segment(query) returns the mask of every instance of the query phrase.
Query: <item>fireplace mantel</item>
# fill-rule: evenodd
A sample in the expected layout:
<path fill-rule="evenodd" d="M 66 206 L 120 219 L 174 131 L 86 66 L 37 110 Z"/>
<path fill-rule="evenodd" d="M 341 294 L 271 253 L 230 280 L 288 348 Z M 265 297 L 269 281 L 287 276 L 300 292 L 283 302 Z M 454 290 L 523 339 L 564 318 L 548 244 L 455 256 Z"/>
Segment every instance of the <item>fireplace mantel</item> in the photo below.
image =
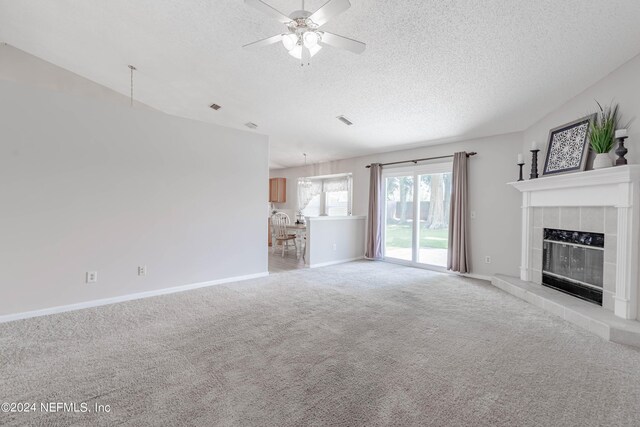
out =
<path fill-rule="evenodd" d="M 522 181 L 511 182 L 510 185 L 534 199 L 527 201 L 533 206 L 622 206 L 629 205 L 633 202 L 629 198 L 634 190 L 633 185 L 640 183 L 640 165 L 627 165 L 583 172 L 551 176 Z"/>
<path fill-rule="evenodd" d="M 638 315 L 639 283 L 638 265 L 640 261 L 639 254 L 640 228 L 640 165 L 626 165 L 597 170 L 552 176 L 548 176 L 536 179 L 508 183 L 522 193 L 522 225 L 521 280 L 532 281 L 532 211 L 534 207 L 590 207 L 597 206 L 617 208 L 617 250 L 616 279 L 614 302 L 614 312 L 616 316 L 626 319 L 636 319 Z"/>

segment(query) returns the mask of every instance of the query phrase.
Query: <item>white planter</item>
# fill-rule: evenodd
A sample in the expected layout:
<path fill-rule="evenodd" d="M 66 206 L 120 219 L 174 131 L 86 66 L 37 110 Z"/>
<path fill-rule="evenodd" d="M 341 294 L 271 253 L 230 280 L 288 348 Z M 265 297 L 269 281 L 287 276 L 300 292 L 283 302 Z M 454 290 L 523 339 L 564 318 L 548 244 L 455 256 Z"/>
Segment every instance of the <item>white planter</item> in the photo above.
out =
<path fill-rule="evenodd" d="M 595 158 L 593 165 L 593 169 L 599 169 L 611 167 L 613 166 L 613 163 L 608 153 L 598 153 Z"/>

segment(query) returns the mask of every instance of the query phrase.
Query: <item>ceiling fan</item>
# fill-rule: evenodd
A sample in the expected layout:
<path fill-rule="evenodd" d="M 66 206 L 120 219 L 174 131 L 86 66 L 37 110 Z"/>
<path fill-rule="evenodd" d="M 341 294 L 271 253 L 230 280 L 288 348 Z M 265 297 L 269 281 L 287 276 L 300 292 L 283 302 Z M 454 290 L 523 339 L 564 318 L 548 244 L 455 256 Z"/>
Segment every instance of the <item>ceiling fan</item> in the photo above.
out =
<path fill-rule="evenodd" d="M 263 1 L 259 0 L 245 0 L 245 3 L 285 24 L 287 32 L 254 42 L 243 46 L 244 48 L 264 47 L 281 41 L 291 56 L 301 60 L 301 65 L 309 64 L 310 59 L 326 45 L 344 49 L 359 54 L 365 50 L 366 44 L 352 39 L 321 30 L 319 29 L 332 18 L 347 10 L 351 5 L 350 0 L 329 0 L 319 9 L 313 13 L 306 11 L 302 0 L 302 9 L 292 12 L 288 17 Z"/>

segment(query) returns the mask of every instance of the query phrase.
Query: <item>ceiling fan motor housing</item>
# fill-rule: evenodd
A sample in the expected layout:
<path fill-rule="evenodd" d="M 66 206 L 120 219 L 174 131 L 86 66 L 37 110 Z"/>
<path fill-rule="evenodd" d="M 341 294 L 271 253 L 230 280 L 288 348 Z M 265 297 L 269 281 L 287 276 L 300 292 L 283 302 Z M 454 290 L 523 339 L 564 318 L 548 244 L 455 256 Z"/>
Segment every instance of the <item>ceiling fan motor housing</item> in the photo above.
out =
<path fill-rule="evenodd" d="M 317 43 L 322 39 L 322 32 L 316 30 L 319 26 L 309 19 L 308 19 L 311 14 L 310 12 L 303 10 L 298 10 L 291 13 L 289 16 L 292 20 L 287 26 L 287 27 L 291 33 L 296 35 L 298 40 L 297 44 L 303 45 L 305 33 L 314 32 L 317 37 Z"/>

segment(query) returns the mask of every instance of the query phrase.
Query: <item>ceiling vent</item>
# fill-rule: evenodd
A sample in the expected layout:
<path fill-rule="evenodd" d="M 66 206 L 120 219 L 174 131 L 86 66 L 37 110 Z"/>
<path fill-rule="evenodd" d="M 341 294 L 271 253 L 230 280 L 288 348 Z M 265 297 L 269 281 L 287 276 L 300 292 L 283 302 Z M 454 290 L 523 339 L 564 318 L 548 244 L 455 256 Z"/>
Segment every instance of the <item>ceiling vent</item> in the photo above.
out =
<path fill-rule="evenodd" d="M 337 119 L 343 123 L 349 126 L 353 125 L 353 122 L 352 122 L 344 116 L 342 115 L 340 116 L 338 116 Z"/>
<path fill-rule="evenodd" d="M 218 110 L 222 107 L 221 106 L 217 104 L 214 103 L 210 105 L 210 108 L 217 111 Z"/>
<path fill-rule="evenodd" d="M 249 123 L 245 123 L 245 126 L 251 129 L 255 129 L 259 126 L 258 125 L 252 122 L 247 122 Z"/>

